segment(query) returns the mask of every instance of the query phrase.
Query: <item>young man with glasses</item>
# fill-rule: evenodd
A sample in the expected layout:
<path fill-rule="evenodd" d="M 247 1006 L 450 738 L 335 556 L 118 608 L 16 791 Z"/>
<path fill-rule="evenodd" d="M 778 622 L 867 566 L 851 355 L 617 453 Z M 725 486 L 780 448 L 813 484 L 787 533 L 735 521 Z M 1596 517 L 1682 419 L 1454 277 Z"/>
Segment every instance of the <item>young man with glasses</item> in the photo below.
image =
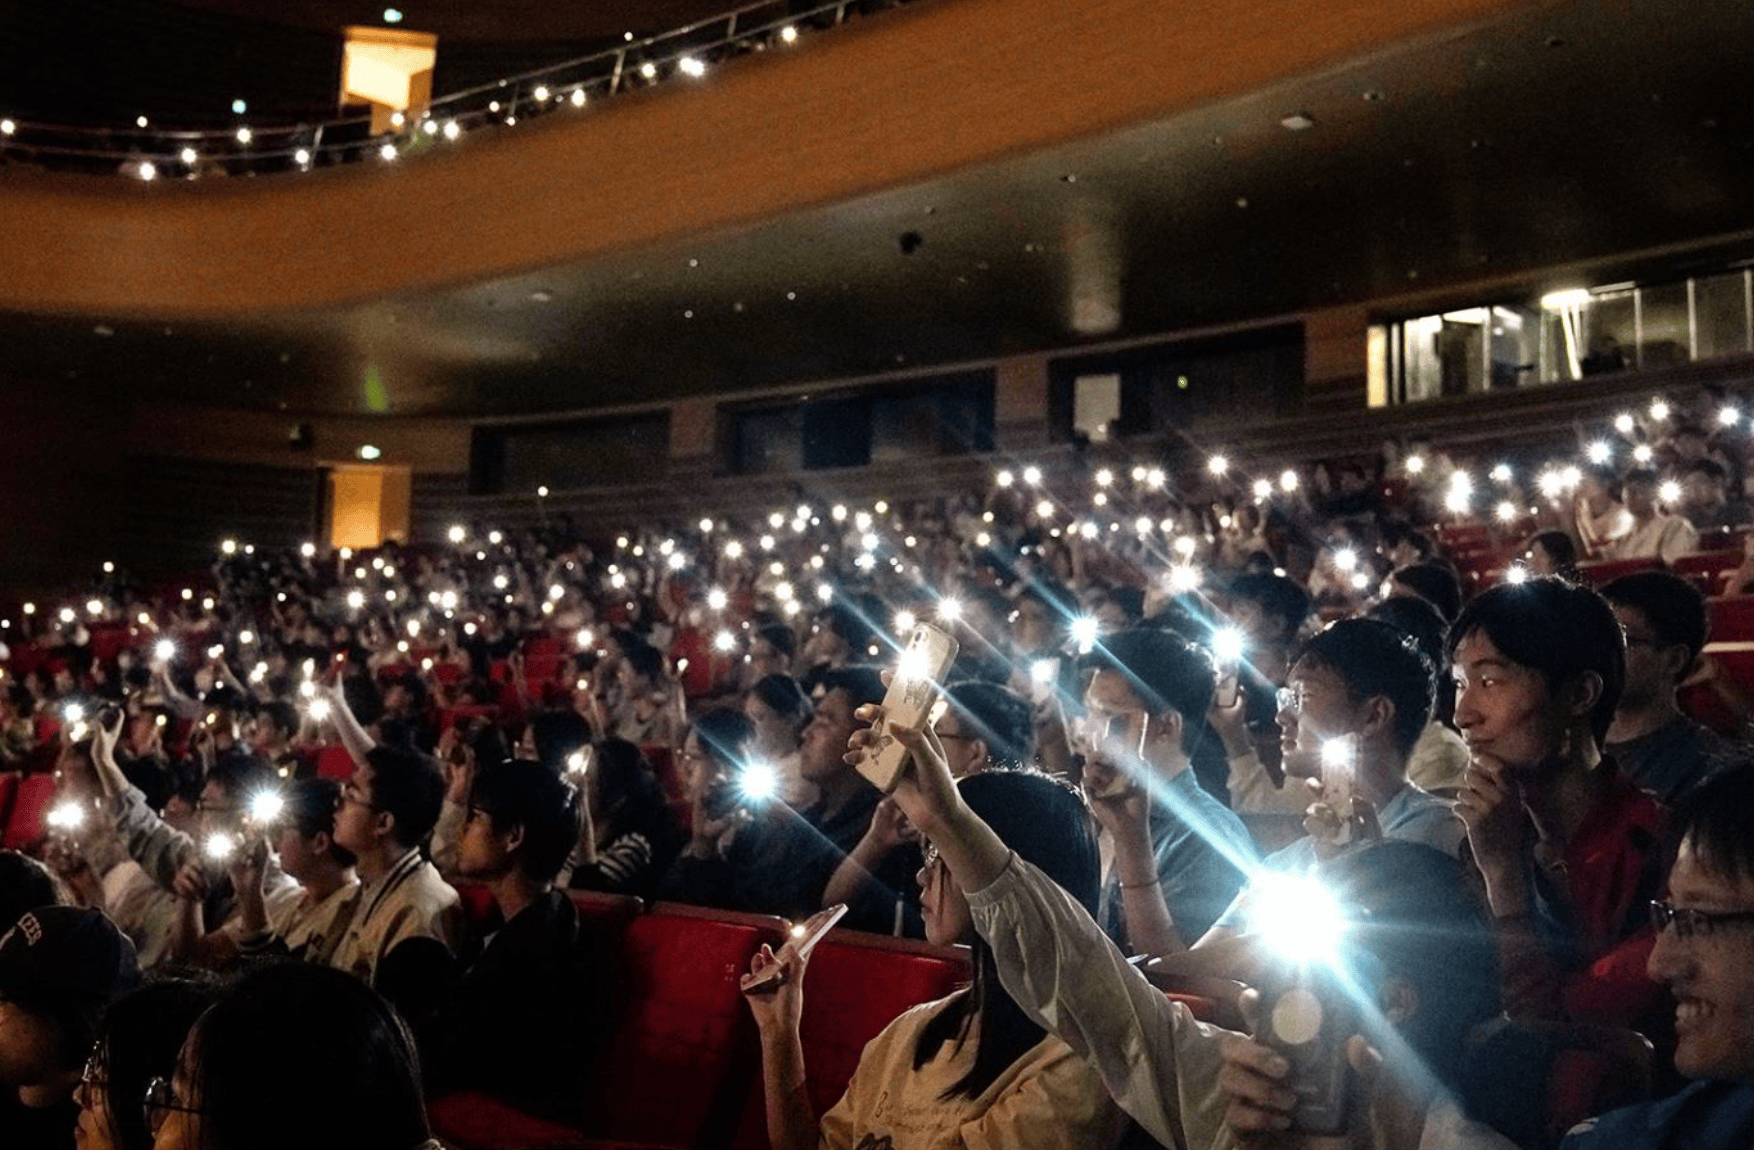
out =
<path fill-rule="evenodd" d="M 1705 597 L 1687 580 L 1668 572 L 1650 571 L 1621 577 L 1601 589 L 1626 633 L 1625 685 L 1604 748 L 1623 774 L 1666 805 L 1675 806 L 1694 788 L 1714 774 L 1754 759 L 1748 746 L 1731 742 L 1681 712 L 1677 692 L 1694 668 L 1708 635 Z"/>
<path fill-rule="evenodd" d="M 1743 1150 L 1754 1143 L 1754 773 L 1738 769 L 1702 785 L 1678 818 L 1682 844 L 1668 878 L 1669 899 L 1650 904 L 1656 938 L 1647 962 L 1648 976 L 1669 988 L 1675 1003 L 1675 1068 L 1693 1083 L 1673 1097 L 1616 1111 L 1582 1124 L 1567 1137 L 1562 1150 L 1642 1150 L 1683 1146 L 1700 1150 Z"/>
<path fill-rule="evenodd" d="M 109 1003 L 134 986 L 138 976 L 134 947 L 106 916 L 94 909 L 53 906 L 28 911 L 0 937 L 0 1143 L 8 1147 L 51 1148 L 72 1147 L 79 1108 L 74 1097 L 81 1081 L 81 1068 L 95 1042 L 102 1016 Z"/>
<path fill-rule="evenodd" d="M 329 964 L 356 975 L 402 1006 L 409 1004 L 400 987 L 383 983 L 385 964 L 401 946 L 411 948 L 395 968 L 396 978 L 406 977 L 412 994 L 423 995 L 434 991 L 427 981 L 448 966 L 449 955 L 460 937 L 461 913 L 459 894 L 445 881 L 423 851 L 439 815 L 446 784 L 435 761 L 413 748 L 372 746 L 342 788 L 335 818 L 334 842 L 354 855 L 361 888 L 356 909 Z"/>
<path fill-rule="evenodd" d="M 1406 779 L 1407 759 L 1430 718 L 1435 688 L 1433 669 L 1412 637 L 1380 619 L 1354 618 L 1338 621 L 1308 640 L 1297 654 L 1278 700 L 1282 758 L 1290 786 L 1303 786 L 1306 779 L 1320 780 L 1326 790 L 1304 825 L 1311 831 L 1265 859 L 1263 869 L 1281 873 L 1302 873 L 1356 844 L 1381 838 L 1418 843 L 1457 858 L 1464 831 L 1449 802 L 1422 790 Z M 1245 890 L 1192 948 L 1221 956 L 1231 949 L 1220 946 L 1244 932 L 1249 893 Z M 1351 812 L 1331 808 L 1341 773 L 1349 780 Z"/>

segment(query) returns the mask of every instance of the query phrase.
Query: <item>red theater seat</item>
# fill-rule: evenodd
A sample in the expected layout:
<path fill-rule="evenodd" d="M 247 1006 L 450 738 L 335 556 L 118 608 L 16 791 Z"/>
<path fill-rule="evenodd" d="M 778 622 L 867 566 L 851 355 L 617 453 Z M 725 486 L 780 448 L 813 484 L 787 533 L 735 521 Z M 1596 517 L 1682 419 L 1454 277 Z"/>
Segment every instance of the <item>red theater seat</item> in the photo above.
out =
<path fill-rule="evenodd" d="M 1754 639 L 1754 595 L 1736 595 L 1713 598 L 1708 602 L 1711 641 L 1733 641 Z"/>
<path fill-rule="evenodd" d="M 1671 567 L 1674 572 L 1692 582 L 1708 595 L 1716 593 L 1723 573 L 1733 569 L 1741 563 L 1743 557 L 1741 550 L 1727 551 L 1699 552 L 1678 557 Z"/>
<path fill-rule="evenodd" d="M 817 946 L 806 969 L 804 1009 L 801 1032 L 813 1108 L 819 1117 L 841 1097 L 866 1044 L 908 1008 L 946 996 L 971 979 L 969 951 L 963 947 L 942 947 L 923 942 L 848 931 L 834 931 Z"/>
<path fill-rule="evenodd" d="M 55 778 L 50 772 L 20 777 L 16 784 L 10 809 L 7 813 L 4 836 L 0 838 L 0 847 L 25 851 L 43 838 L 45 831 L 44 817 L 55 789 Z"/>
<path fill-rule="evenodd" d="M 1580 562 L 1577 566 L 1578 572 L 1586 582 L 1598 588 L 1622 576 L 1643 571 L 1660 569 L 1661 563 L 1655 558 L 1639 558 L 1635 559 L 1607 559 Z"/>
<path fill-rule="evenodd" d="M 592 1137 L 671 1146 L 702 1146 L 732 1127 L 759 1072 L 759 1050 L 753 1022 L 738 983 L 761 943 L 780 944 L 784 922 L 771 916 L 734 915 L 663 903 L 628 925 L 623 949 L 624 1009 L 606 1046 L 610 1056 L 590 1085 L 585 1109 Z"/>
<path fill-rule="evenodd" d="M 434 1134 L 451 1150 L 584 1150 L 593 1144 L 573 1128 L 523 1113 L 483 1093 L 467 1091 L 431 1100 L 428 1111 Z"/>
<path fill-rule="evenodd" d="M 345 782 L 352 776 L 355 766 L 352 756 L 344 746 L 324 746 L 318 752 L 316 762 L 316 770 L 319 777 Z"/>

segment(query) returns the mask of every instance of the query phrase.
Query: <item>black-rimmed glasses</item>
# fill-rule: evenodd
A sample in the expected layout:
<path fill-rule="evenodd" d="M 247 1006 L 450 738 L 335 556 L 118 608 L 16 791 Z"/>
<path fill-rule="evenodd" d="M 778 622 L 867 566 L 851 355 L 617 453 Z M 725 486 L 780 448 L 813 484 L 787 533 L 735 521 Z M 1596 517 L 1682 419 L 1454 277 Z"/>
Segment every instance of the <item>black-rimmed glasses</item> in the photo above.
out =
<path fill-rule="evenodd" d="M 1708 937 L 1728 926 L 1754 924 L 1754 911 L 1718 912 L 1676 907 L 1667 901 L 1655 900 L 1650 903 L 1651 921 L 1656 932 L 1660 934 L 1672 926 L 1678 939 L 1686 940 L 1696 937 Z"/>
<path fill-rule="evenodd" d="M 154 1077 L 148 1084 L 144 1100 L 144 1114 L 148 1128 L 156 1134 L 172 1112 L 200 1113 L 198 1108 L 182 1104 L 177 1097 L 170 1078 Z"/>

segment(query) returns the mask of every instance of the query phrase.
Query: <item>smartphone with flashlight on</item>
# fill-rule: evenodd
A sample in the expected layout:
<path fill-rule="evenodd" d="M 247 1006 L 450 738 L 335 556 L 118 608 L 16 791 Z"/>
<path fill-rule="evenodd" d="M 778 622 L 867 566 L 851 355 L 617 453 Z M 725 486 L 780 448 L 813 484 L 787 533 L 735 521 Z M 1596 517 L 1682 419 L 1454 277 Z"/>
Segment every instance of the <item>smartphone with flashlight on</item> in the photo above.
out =
<path fill-rule="evenodd" d="M 909 760 L 906 748 L 892 734 L 895 729 L 922 730 L 941 694 L 941 684 L 956 659 L 960 644 L 947 632 L 926 622 L 917 624 L 897 660 L 883 703 L 884 717 L 873 729 L 873 742 L 867 746 L 855 769 L 886 794 L 894 790 Z"/>
<path fill-rule="evenodd" d="M 1079 752 L 1087 759 L 1099 754 L 1117 764 L 1114 780 L 1102 789 L 1089 791 L 1091 798 L 1117 798 L 1131 791 L 1134 785 L 1133 774 L 1125 762 L 1128 757 L 1143 763 L 1149 730 L 1148 716 L 1141 712 L 1118 712 L 1113 714 L 1089 713 L 1079 720 Z"/>
<path fill-rule="evenodd" d="M 1291 1068 L 1285 1081 L 1296 1097 L 1291 1114 L 1293 1128 L 1310 1134 L 1342 1134 L 1347 1128 L 1353 1093 L 1352 1075 L 1345 1053 L 1345 1044 L 1358 1027 L 1355 1009 L 1331 967 L 1310 965 L 1263 980 L 1257 1040 L 1284 1056 Z"/>
<path fill-rule="evenodd" d="M 1217 671 L 1217 679 L 1214 703 L 1221 708 L 1229 708 L 1236 705 L 1240 691 L 1239 668 L 1244 651 L 1244 639 L 1241 631 L 1234 627 L 1227 626 L 1214 630 L 1211 640 L 1211 648 Z"/>
<path fill-rule="evenodd" d="M 849 909 L 845 903 L 838 903 L 816 913 L 804 922 L 791 927 L 785 942 L 775 956 L 774 962 L 758 973 L 744 975 L 740 982 L 743 993 L 770 993 L 783 983 L 791 961 L 805 962 L 814 947 Z"/>

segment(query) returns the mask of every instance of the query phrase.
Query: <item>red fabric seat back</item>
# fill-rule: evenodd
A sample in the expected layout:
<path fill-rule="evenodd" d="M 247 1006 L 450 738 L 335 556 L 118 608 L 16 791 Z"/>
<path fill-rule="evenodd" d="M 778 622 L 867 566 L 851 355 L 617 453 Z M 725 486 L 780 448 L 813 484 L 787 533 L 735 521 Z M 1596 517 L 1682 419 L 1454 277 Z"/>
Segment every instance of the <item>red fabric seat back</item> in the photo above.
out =
<path fill-rule="evenodd" d="M 839 930 L 823 940 L 813 952 L 805 974 L 805 1002 L 801 1031 L 813 1108 L 819 1117 L 842 1096 L 866 1044 L 909 1008 L 947 996 L 972 978 L 968 950 Z"/>
<path fill-rule="evenodd" d="M 1581 577 L 1586 583 L 1599 588 L 1620 577 L 1644 571 L 1660 569 L 1661 563 L 1657 558 L 1645 558 L 1596 560 L 1577 563 L 1577 569 Z"/>
<path fill-rule="evenodd" d="M 344 782 L 352 776 L 355 766 L 351 755 L 344 746 L 324 746 L 317 752 L 316 771 L 318 777 Z"/>
<path fill-rule="evenodd" d="M 1672 565 L 1672 571 L 1692 582 L 1709 596 L 1718 590 L 1722 574 L 1739 566 L 1743 557 L 1741 550 L 1727 550 L 1725 551 L 1699 552 L 1678 557 Z"/>
<path fill-rule="evenodd" d="M 0 827 L 5 827 L 9 819 L 18 784 L 21 778 L 19 773 L 12 771 L 0 773 Z"/>
<path fill-rule="evenodd" d="M 467 1091 L 432 1099 L 427 1108 L 434 1135 L 450 1150 L 585 1150 L 593 1143 L 573 1128 L 521 1112 L 492 1097 L 477 1091 Z"/>
<path fill-rule="evenodd" d="M 703 917 L 691 908 L 661 907 L 629 923 L 623 948 L 624 1008 L 607 1043 L 608 1059 L 590 1085 L 585 1113 L 591 1116 L 588 1133 L 598 1137 L 671 1146 L 702 1146 L 734 1121 L 760 1066 L 757 1034 L 738 982 L 761 943 L 779 946 L 784 924 L 768 916 Z"/>
<path fill-rule="evenodd" d="M 21 777 L 17 782 L 11 807 L 7 814 L 4 837 L 0 837 L 0 847 L 25 851 L 40 841 L 45 833 L 45 817 L 49 803 L 55 791 L 56 781 L 51 772 Z"/>
<path fill-rule="evenodd" d="M 1709 599 L 1708 606 L 1710 625 L 1709 636 L 1712 641 L 1754 640 L 1754 595 L 1736 595 Z"/>

